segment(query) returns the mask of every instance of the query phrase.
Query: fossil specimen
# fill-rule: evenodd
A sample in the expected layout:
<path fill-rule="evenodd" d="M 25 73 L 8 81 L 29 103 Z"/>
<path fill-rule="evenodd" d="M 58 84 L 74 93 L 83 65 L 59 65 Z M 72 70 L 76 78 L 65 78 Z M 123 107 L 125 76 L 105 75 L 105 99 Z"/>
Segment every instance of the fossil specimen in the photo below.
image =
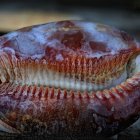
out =
<path fill-rule="evenodd" d="M 140 54 L 140 46 L 138 42 L 126 33 L 105 25 L 81 21 L 62 21 L 24 28 L 0 37 L 0 130 L 10 133 L 34 134 L 43 135 L 41 134 L 63 136 L 69 135 L 74 136 L 107 136 L 112 135 L 122 130 L 134 122 L 139 115 L 140 107 Z"/>

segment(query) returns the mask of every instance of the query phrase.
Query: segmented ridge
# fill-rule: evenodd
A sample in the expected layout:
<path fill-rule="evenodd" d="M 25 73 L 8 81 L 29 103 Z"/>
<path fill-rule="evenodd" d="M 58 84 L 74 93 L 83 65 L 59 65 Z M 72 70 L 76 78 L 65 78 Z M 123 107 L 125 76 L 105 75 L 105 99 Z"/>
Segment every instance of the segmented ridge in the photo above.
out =
<path fill-rule="evenodd" d="M 72 78 L 87 82 L 91 82 L 95 84 L 105 84 L 109 79 L 113 77 L 117 77 L 121 73 L 123 72 L 126 65 L 128 61 L 133 54 L 133 52 L 124 52 L 117 55 L 103 56 L 99 58 L 87 58 L 83 56 L 73 56 L 65 58 L 62 62 L 54 61 L 47 61 L 49 62 L 48 65 L 49 69 L 63 73 L 68 77 L 72 77 Z M 114 70 L 115 68 L 115 72 Z"/>
<path fill-rule="evenodd" d="M 64 73 L 65 77 L 76 79 L 79 80 L 86 82 L 90 82 L 96 84 L 104 84 L 112 77 L 116 77 L 122 73 L 127 62 L 130 58 L 132 56 L 132 52 L 127 54 L 123 53 L 118 54 L 120 55 L 110 56 L 105 56 L 98 58 L 87 58 L 80 56 L 67 57 L 63 62 L 51 62 L 48 60 L 43 59 L 39 60 L 34 60 L 30 59 L 24 60 L 17 59 L 16 57 L 12 55 L 8 55 L 7 53 L 3 52 L 2 53 L 0 57 L 0 66 L 1 64 L 0 73 L 1 73 L 0 78 L 2 82 L 11 82 L 16 81 L 16 83 L 26 83 L 33 84 L 28 80 L 34 77 L 39 69 L 42 74 L 42 69 L 46 69 L 47 71 L 47 68 L 56 72 Z M 30 73 L 32 72 L 29 70 L 34 70 L 34 72 Z M 40 82 L 43 79 L 39 79 Z M 115 71 L 113 70 L 116 69 Z"/>
<path fill-rule="evenodd" d="M 69 98 L 73 99 L 78 98 L 80 99 L 85 98 L 89 99 L 90 97 L 90 95 L 86 92 L 82 93 L 79 91 L 75 92 L 71 90 L 72 91 L 67 91 L 66 89 L 62 90 L 59 87 L 58 89 L 54 88 L 39 86 L 34 85 L 30 86 L 26 85 L 22 86 L 23 85 L 17 85 L 9 83 L 2 83 L 0 86 L 1 87 L 0 90 L 0 96 L 5 96 L 9 95 L 15 98 L 16 99 L 24 99 L 35 100 L 39 100 L 56 99 L 65 99 Z"/>
<path fill-rule="evenodd" d="M 21 98 L 27 99 L 27 98 L 31 100 L 37 99 L 41 100 L 54 99 L 60 99 L 73 98 L 71 99 L 77 98 L 81 99 L 84 98 L 91 99 L 96 97 L 97 98 L 101 100 L 108 99 L 112 98 L 123 99 L 123 97 L 127 96 L 132 93 L 132 90 L 138 86 L 140 82 L 140 73 L 138 73 L 131 78 L 117 86 L 112 88 L 108 90 L 106 89 L 101 91 L 91 92 L 84 91 L 83 93 L 79 91 L 76 92 L 71 90 L 72 91 L 67 91 L 66 89 L 62 90 L 59 87 L 58 89 L 54 88 L 39 86 L 34 85 L 30 86 L 26 85 L 22 86 L 23 85 L 17 85 L 9 83 L 4 83 L 0 84 L 0 96 L 10 95 L 16 98 L 16 99 Z"/>
<path fill-rule="evenodd" d="M 133 91 L 137 88 L 139 87 L 140 81 L 140 73 L 135 74 L 132 78 L 127 79 L 125 82 L 124 82 L 119 85 L 115 86 L 117 87 L 112 87 L 112 88 L 108 90 L 106 89 L 102 91 L 97 91 L 96 94 L 95 94 L 98 99 L 102 100 L 106 98 L 106 99 L 115 98 L 121 100 L 123 100 L 123 98 L 129 96 L 127 95 L 134 93 L 131 91 Z"/>
<path fill-rule="evenodd" d="M 2 52 L 1 51 L 0 60 L 0 78 L 1 82 L 12 82 L 17 80 L 18 79 L 23 79 L 22 74 L 21 76 L 20 62 L 16 57 L 12 55 L 13 56 L 6 54 L 8 53 Z"/>
<path fill-rule="evenodd" d="M 7 54 L 8 53 L 2 52 L 0 56 L 0 79 L 2 83 L 12 83 L 24 85 L 25 84 L 33 85 L 34 84 L 41 83 L 43 85 L 47 84 L 45 80 L 43 82 L 44 77 L 42 77 L 48 73 L 47 68 L 47 63 L 45 59 L 38 60 L 26 59 L 28 60 L 23 60 L 19 58 L 17 59 L 15 56 Z M 36 78 L 37 76 L 37 80 Z"/>
<path fill-rule="evenodd" d="M 39 91 L 38 87 L 42 90 L 40 91 L 39 96 L 44 91 L 44 87 L 40 88 L 41 85 L 43 85 L 47 84 L 41 79 L 44 79 L 44 75 L 48 72 L 47 70 L 49 66 L 48 67 L 48 63 L 45 59 L 37 60 L 39 59 L 34 60 L 30 59 L 26 60 L 21 60 L 12 55 L 8 55 L 7 53 L 3 52 L 1 52 L 0 59 L 0 73 L 2 73 L 0 76 L 2 83 L 0 86 L 4 89 L 0 92 L 4 93 L 2 92 L 7 89 L 8 84 L 5 83 L 13 83 L 19 85 L 25 85 L 25 88 L 23 88 L 24 86 L 18 87 L 23 89 L 22 92 L 26 90 L 26 87 L 29 91 L 23 93 L 27 93 L 26 94 L 31 90 L 35 91 Z M 75 79 L 79 76 L 81 79 L 79 80 L 83 80 L 83 79 L 87 81 L 87 77 L 89 76 L 89 80 L 91 77 L 93 83 L 93 78 L 95 75 L 93 74 L 96 74 L 100 76 L 96 76 L 94 80 L 96 80 L 94 82 L 97 83 L 104 84 L 107 79 L 105 78 L 109 76 L 105 74 L 109 74 L 113 76 L 118 76 L 120 73 L 113 73 L 113 75 L 109 73 L 112 73 L 110 71 L 114 69 L 114 67 L 118 67 L 116 69 L 122 68 L 122 66 L 126 64 L 132 54 L 131 52 L 128 56 L 128 54 L 120 54 L 120 56 L 108 56 L 102 57 L 99 59 L 96 58 L 92 59 L 87 59 L 83 57 L 73 57 L 69 59 L 66 59 L 67 64 L 65 62 L 59 65 L 56 62 L 53 66 L 54 69 L 57 65 L 57 69 L 54 71 L 64 72 L 66 77 Z M 125 85 L 126 86 L 122 85 L 125 83 L 123 83 L 118 87 L 120 88 L 116 87 L 116 89 L 112 88 L 109 90 L 97 91 L 96 94 L 98 98 L 103 99 L 104 94 L 104 92 L 107 99 L 111 95 L 107 93 L 112 93 L 112 96 L 117 96 L 119 95 L 121 90 L 125 90 L 124 86 L 128 87 L 132 84 L 129 84 L 129 86 Z M 36 84 L 36 80 L 37 79 L 33 80 L 33 78 L 37 77 L 38 74 L 40 74 L 38 77 L 37 82 L 42 84 L 40 85 L 32 90 L 33 87 L 31 86 L 30 88 L 25 84 L 32 85 L 37 85 Z M 72 93 L 70 94 L 73 99 L 76 93 L 70 92 L 68 94 Z M 55 89 L 52 88 L 52 92 L 51 97 L 52 98 L 56 95 L 53 95 Z M 60 91 L 56 91 L 57 94 L 58 92 L 57 98 L 61 97 Z M 103 72 L 104 76 L 100 75 L 100 73 L 98 71 Z M 50 83 L 50 86 L 54 87 L 52 83 Z M 82 97 L 79 93 L 79 97 L 82 98 Z M 67 97 L 67 94 L 65 94 L 65 97 Z M 71 70 L 71 73 L 68 72 Z M 109 72 L 107 73 L 107 69 Z M 10 91 L 7 92 L 11 93 Z M 90 93 L 87 94 L 91 94 L 91 91 Z M 78 76 L 76 74 L 78 73 Z M 81 75 L 84 74 L 84 76 Z M 34 84 L 33 81 L 35 82 Z M 50 92 L 50 87 L 49 90 Z"/>

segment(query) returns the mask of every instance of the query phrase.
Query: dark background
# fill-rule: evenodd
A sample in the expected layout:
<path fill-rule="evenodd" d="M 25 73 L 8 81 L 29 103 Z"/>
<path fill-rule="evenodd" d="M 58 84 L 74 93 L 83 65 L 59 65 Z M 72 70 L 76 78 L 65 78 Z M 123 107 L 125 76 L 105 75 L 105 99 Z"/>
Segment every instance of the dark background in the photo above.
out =
<path fill-rule="evenodd" d="M 127 32 L 132 35 L 139 40 L 140 40 L 140 0 L 0 0 L 0 35 L 2 35 L 10 31 L 23 27 L 35 24 L 38 24 L 53 21 L 67 19 L 83 19 L 110 25 L 126 31 Z M 129 128 L 118 135 L 117 135 L 110 139 L 140 139 L 140 120 L 137 122 Z"/>
<path fill-rule="evenodd" d="M 94 7 L 96 6 L 101 7 L 105 8 L 103 7 L 107 6 L 105 7 L 110 6 L 113 8 L 115 7 L 116 8 L 125 8 L 130 10 L 130 9 L 134 10 L 138 10 L 140 7 L 140 1 L 138 0 L 23 0 L 25 1 L 19 0 L 1 0 L 2 5 L 4 3 L 14 3 L 12 2 L 21 3 L 25 5 L 32 6 L 38 5 L 36 6 L 38 6 L 45 3 L 48 4 L 48 3 L 60 5 L 78 6 L 82 6 Z"/>

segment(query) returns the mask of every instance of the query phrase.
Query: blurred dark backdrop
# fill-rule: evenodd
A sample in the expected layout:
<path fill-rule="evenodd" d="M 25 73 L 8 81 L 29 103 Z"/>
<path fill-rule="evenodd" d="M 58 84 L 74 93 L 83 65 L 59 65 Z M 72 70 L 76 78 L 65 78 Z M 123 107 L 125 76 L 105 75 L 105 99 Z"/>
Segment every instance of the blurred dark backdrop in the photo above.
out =
<path fill-rule="evenodd" d="M 131 10 L 129 9 L 134 10 L 140 10 L 140 1 L 138 0 L 23 0 L 25 1 L 19 0 L 0 0 L 1 4 L 6 3 L 6 4 L 8 3 L 12 3 L 12 4 L 16 2 L 17 3 L 24 4 L 28 7 L 32 6 L 36 6 L 34 5 L 38 6 L 43 3 L 50 4 L 50 3 L 56 5 L 78 6 L 82 6 L 86 7 L 84 6 L 91 7 L 101 7 L 106 8 L 104 7 L 108 8 L 106 7 L 113 8 L 125 8 Z"/>

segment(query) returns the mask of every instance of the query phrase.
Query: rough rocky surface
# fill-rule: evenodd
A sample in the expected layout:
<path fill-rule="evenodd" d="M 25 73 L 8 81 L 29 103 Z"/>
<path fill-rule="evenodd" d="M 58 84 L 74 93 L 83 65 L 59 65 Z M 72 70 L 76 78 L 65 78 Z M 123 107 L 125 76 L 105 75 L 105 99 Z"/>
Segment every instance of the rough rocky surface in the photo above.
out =
<path fill-rule="evenodd" d="M 109 138 L 106 138 L 106 140 L 139 140 L 140 138 L 140 118 L 139 120 L 135 122 L 135 123 L 125 130 L 117 135 L 114 136 Z M 0 139 L 3 140 L 13 140 L 17 139 L 24 140 L 36 140 L 41 139 L 41 140 L 46 138 L 47 140 L 47 138 L 50 139 L 49 137 L 45 137 L 45 136 L 42 137 L 38 136 L 40 137 L 35 136 L 37 137 L 29 137 L 31 136 L 27 137 L 23 136 L 24 137 L 18 137 L 14 135 L 6 134 L 2 132 L 0 132 Z M 67 138 L 50 138 L 53 140 L 76 140 L 71 137 Z M 99 140 L 97 139 L 101 140 L 104 140 L 104 138 L 85 138 L 81 137 L 83 138 L 79 138 L 79 140 L 96 140 L 94 139 Z"/>

